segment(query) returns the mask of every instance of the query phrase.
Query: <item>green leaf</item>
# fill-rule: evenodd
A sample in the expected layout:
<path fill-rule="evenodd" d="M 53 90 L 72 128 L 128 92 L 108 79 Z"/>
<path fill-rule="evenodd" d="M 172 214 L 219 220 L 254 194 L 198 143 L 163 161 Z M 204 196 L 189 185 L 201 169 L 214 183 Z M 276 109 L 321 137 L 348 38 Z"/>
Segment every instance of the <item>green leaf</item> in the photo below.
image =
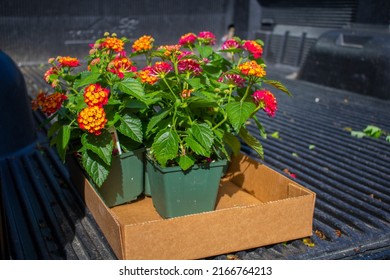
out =
<path fill-rule="evenodd" d="M 262 159 L 264 159 L 264 151 L 262 146 L 260 142 L 247 131 L 246 129 L 242 128 L 241 129 L 239 133 L 239 136 L 243 139 L 245 143 L 257 152 Z"/>
<path fill-rule="evenodd" d="M 71 131 L 71 130 L 70 126 L 62 126 L 58 131 L 58 133 L 56 137 L 56 145 L 58 153 L 60 157 L 63 161 L 65 160 L 66 152 L 67 147 L 69 142 Z"/>
<path fill-rule="evenodd" d="M 143 100 L 145 95 L 144 90 L 141 83 L 137 80 L 133 78 L 126 78 L 124 79 L 118 83 L 118 87 L 121 91 L 134 97 L 139 100 Z"/>
<path fill-rule="evenodd" d="M 225 133 L 223 139 L 226 144 L 232 149 L 234 155 L 238 155 L 240 153 L 241 145 L 241 144 L 237 137 L 230 133 Z"/>
<path fill-rule="evenodd" d="M 84 133 L 81 138 L 81 142 L 84 147 L 99 156 L 99 158 L 103 160 L 105 164 L 110 165 L 111 163 L 113 148 L 114 145 L 112 136 L 111 135 L 107 130 L 102 130 L 101 134 L 96 136 L 92 134 Z"/>
<path fill-rule="evenodd" d="M 252 117 L 254 120 L 257 126 L 259 131 L 259 135 L 264 139 L 267 139 L 267 134 L 264 127 L 263 126 L 258 119 L 256 115 L 252 115 L 254 116 Z"/>
<path fill-rule="evenodd" d="M 269 135 L 272 137 L 278 139 L 280 139 L 279 133 L 280 132 L 276 131 L 271 134 Z"/>
<path fill-rule="evenodd" d="M 210 157 L 210 152 L 207 150 L 198 142 L 191 136 L 189 136 L 184 139 L 185 142 L 192 151 L 198 155 L 204 156 L 206 157 Z"/>
<path fill-rule="evenodd" d="M 159 164 L 165 167 L 168 160 L 172 160 L 176 157 L 178 153 L 179 143 L 179 137 L 176 132 L 170 128 L 160 131 L 156 136 L 152 145 L 153 153 L 155 157 Z"/>
<path fill-rule="evenodd" d="M 148 135 L 158 123 L 162 121 L 170 112 L 171 108 L 165 108 L 152 117 L 149 121 L 147 127 L 146 134 Z"/>
<path fill-rule="evenodd" d="M 380 138 L 380 137 L 382 134 L 382 130 L 378 127 L 370 125 L 368 125 L 363 131 L 366 135 L 374 138 Z"/>
<path fill-rule="evenodd" d="M 387 135 L 386 137 L 386 141 L 389 142 L 390 142 L 390 135 Z"/>
<path fill-rule="evenodd" d="M 298 154 L 294 152 L 293 154 L 292 152 L 292 156 L 296 157 L 300 157 L 299 156 Z"/>
<path fill-rule="evenodd" d="M 89 150 L 85 150 L 83 151 L 82 152 L 82 163 L 85 170 L 89 176 L 94 182 L 98 187 L 101 187 L 104 182 L 107 178 L 109 173 L 110 167 L 110 166 L 105 163 L 105 162 L 101 160 L 101 158 L 94 153 Z"/>
<path fill-rule="evenodd" d="M 61 123 L 57 121 L 58 122 L 53 123 L 50 127 L 47 133 L 48 137 L 50 137 L 54 135 L 62 126 L 62 124 Z"/>
<path fill-rule="evenodd" d="M 360 131 L 351 131 L 351 136 L 357 137 L 358 138 L 362 138 L 366 136 L 366 134 L 364 132 Z"/>
<path fill-rule="evenodd" d="M 310 146 L 309 144 L 309 149 L 311 150 L 315 149 L 316 146 L 311 144 Z"/>
<path fill-rule="evenodd" d="M 195 162 L 194 159 L 186 155 L 182 155 L 184 156 L 180 156 L 179 161 L 178 163 L 182 170 L 187 170 L 193 166 Z"/>
<path fill-rule="evenodd" d="M 226 105 L 226 110 L 229 120 L 233 127 L 235 131 L 240 131 L 241 127 L 244 125 L 248 118 L 252 115 L 256 108 L 255 104 L 251 102 L 232 102 Z"/>
<path fill-rule="evenodd" d="M 212 130 L 210 126 L 205 123 L 201 123 L 201 124 L 194 123 L 191 128 L 192 135 L 206 150 L 210 150 L 214 140 L 214 135 Z"/>
<path fill-rule="evenodd" d="M 276 88 L 286 93 L 291 96 L 292 95 L 287 88 L 278 81 L 272 80 L 266 80 L 265 78 L 264 82 L 275 87 Z"/>
<path fill-rule="evenodd" d="M 118 131 L 124 135 L 131 138 L 132 139 L 137 142 L 142 143 L 143 139 L 142 124 L 141 120 L 135 116 L 130 114 L 126 114 L 120 118 L 120 123 L 118 127 L 117 128 Z"/>
<path fill-rule="evenodd" d="M 197 89 L 196 90 L 204 87 L 204 84 L 202 83 L 200 78 L 190 78 L 192 79 L 187 79 L 186 81 L 193 89 Z"/>
<path fill-rule="evenodd" d="M 85 71 L 80 73 L 80 79 L 75 80 L 74 84 L 74 88 L 79 89 L 77 88 L 83 87 L 87 85 L 93 84 L 99 81 L 100 75 L 100 73 L 96 72 Z"/>
<path fill-rule="evenodd" d="M 197 47 L 198 51 L 202 58 L 208 58 L 212 53 L 213 55 L 213 51 L 212 47 L 208 46 L 200 46 L 202 47 Z"/>

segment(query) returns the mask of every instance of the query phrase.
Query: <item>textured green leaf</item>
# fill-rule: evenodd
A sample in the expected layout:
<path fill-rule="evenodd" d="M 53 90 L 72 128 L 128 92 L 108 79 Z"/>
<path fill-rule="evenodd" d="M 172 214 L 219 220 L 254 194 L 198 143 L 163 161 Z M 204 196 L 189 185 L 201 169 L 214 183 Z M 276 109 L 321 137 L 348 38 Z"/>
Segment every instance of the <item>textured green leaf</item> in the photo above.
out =
<path fill-rule="evenodd" d="M 122 116 L 120 120 L 120 124 L 117 128 L 118 131 L 124 135 L 131 138 L 132 139 L 137 142 L 142 143 L 143 139 L 142 127 L 142 123 L 140 119 L 132 115 L 128 114 L 123 116 Z"/>
<path fill-rule="evenodd" d="M 238 155 L 240 153 L 241 145 L 241 144 L 237 137 L 230 133 L 225 133 L 223 139 L 226 144 L 230 147 L 234 155 Z"/>
<path fill-rule="evenodd" d="M 255 104 L 251 102 L 232 102 L 226 105 L 226 110 L 228 117 L 228 118 L 233 127 L 235 131 L 240 131 L 240 130 L 243 124 L 244 125 L 248 118 L 252 115 L 256 108 Z"/>
<path fill-rule="evenodd" d="M 210 157 L 210 152 L 207 150 L 191 136 L 189 136 L 184 139 L 185 142 L 192 151 L 197 154 L 202 156 L 209 157 Z"/>
<path fill-rule="evenodd" d="M 100 73 L 96 72 L 85 71 L 80 73 L 80 79 L 75 80 L 74 84 L 74 88 L 79 89 L 77 88 L 83 87 L 88 85 L 93 84 L 98 82 L 100 77 Z"/>
<path fill-rule="evenodd" d="M 351 131 L 351 136 L 357 137 L 358 138 L 362 138 L 366 136 L 366 134 L 364 132 L 360 131 Z"/>
<path fill-rule="evenodd" d="M 149 121 L 147 127 L 146 134 L 149 134 L 155 126 L 165 118 L 169 113 L 171 109 L 169 108 L 168 108 L 161 110 L 158 114 L 154 115 Z"/>
<path fill-rule="evenodd" d="M 58 133 L 56 137 L 56 144 L 57 150 L 59 155 L 62 160 L 65 160 L 66 152 L 67 147 L 70 139 L 71 130 L 70 126 L 62 126 L 58 131 Z"/>
<path fill-rule="evenodd" d="M 200 54 L 202 58 L 206 58 L 210 56 L 213 52 L 213 51 L 212 47 L 208 46 L 203 46 L 198 48 L 199 54 Z"/>
<path fill-rule="evenodd" d="M 180 156 L 179 161 L 178 163 L 182 170 L 187 170 L 193 166 L 195 162 L 192 158 L 186 155 L 182 155 L 184 156 Z"/>
<path fill-rule="evenodd" d="M 239 136 L 243 139 L 245 143 L 257 152 L 262 159 L 264 158 L 264 151 L 262 146 L 260 142 L 247 131 L 246 129 L 242 128 L 241 129 L 239 133 Z"/>
<path fill-rule="evenodd" d="M 112 136 L 111 135 L 107 130 L 102 130 L 101 134 L 97 136 L 92 134 L 84 133 L 81 138 L 82 145 L 87 149 L 91 151 L 100 157 L 105 163 L 105 164 L 110 165 L 111 163 L 113 148 L 114 145 Z"/>
<path fill-rule="evenodd" d="M 84 150 L 82 153 L 82 163 L 85 170 L 89 176 L 99 188 L 101 186 L 107 178 L 109 173 L 110 167 L 110 166 L 105 163 L 101 158 L 94 153 L 89 150 Z"/>
<path fill-rule="evenodd" d="M 276 88 L 286 93 L 291 96 L 292 95 L 286 87 L 278 81 L 272 80 L 264 80 L 264 82 L 275 87 Z"/>
<path fill-rule="evenodd" d="M 263 138 L 265 139 L 267 138 L 267 134 L 264 127 L 263 126 L 258 119 L 256 115 L 254 115 L 253 118 L 257 126 L 259 131 L 259 135 Z"/>
<path fill-rule="evenodd" d="M 213 145 L 214 137 L 213 132 L 210 126 L 205 123 L 201 123 L 201 124 L 194 123 L 191 128 L 192 136 L 207 150 L 211 149 L 212 143 Z"/>
<path fill-rule="evenodd" d="M 163 166 L 166 166 L 167 161 L 175 158 L 178 153 L 179 137 L 175 131 L 168 127 L 167 129 L 160 131 L 156 136 L 152 145 L 153 152 L 158 163 Z"/>
<path fill-rule="evenodd" d="M 50 127 L 47 133 L 48 137 L 50 137 L 54 135 L 62 126 L 62 124 L 61 123 L 57 121 L 58 122 L 53 123 Z"/>
<path fill-rule="evenodd" d="M 125 93 L 131 95 L 139 100 L 143 100 L 145 95 L 144 90 L 141 83 L 137 80 L 133 78 L 126 78 L 124 79 L 118 83 L 118 89 Z"/>
<path fill-rule="evenodd" d="M 363 131 L 366 135 L 374 138 L 380 138 L 380 137 L 382 134 L 382 130 L 378 127 L 372 125 L 368 125 Z"/>

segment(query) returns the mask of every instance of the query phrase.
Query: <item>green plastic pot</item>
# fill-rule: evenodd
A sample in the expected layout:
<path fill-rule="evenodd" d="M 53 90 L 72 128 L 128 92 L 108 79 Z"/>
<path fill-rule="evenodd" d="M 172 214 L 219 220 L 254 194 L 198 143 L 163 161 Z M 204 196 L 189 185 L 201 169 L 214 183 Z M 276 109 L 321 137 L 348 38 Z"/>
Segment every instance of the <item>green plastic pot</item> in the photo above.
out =
<path fill-rule="evenodd" d="M 163 218 L 169 218 L 198 213 L 210 211 L 214 210 L 223 169 L 227 162 L 226 160 L 222 160 L 201 166 L 193 166 L 189 171 L 184 171 L 179 167 L 167 167 L 163 168 L 146 155 L 146 169 L 148 176 L 153 203 L 156 210 Z"/>
<path fill-rule="evenodd" d="M 125 153 L 113 158 L 111 169 L 107 179 L 101 187 L 94 187 L 108 207 L 112 207 L 136 200 L 143 191 L 144 187 L 144 148 Z"/>

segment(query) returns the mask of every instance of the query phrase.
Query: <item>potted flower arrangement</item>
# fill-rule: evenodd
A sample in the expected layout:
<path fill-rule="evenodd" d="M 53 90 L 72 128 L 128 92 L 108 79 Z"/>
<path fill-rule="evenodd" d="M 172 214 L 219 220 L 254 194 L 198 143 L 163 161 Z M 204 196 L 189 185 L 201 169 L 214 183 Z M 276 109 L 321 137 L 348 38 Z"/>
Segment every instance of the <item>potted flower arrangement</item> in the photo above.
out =
<path fill-rule="evenodd" d="M 151 194 L 156 209 L 163 218 L 214 210 L 219 184 L 223 170 L 231 155 L 239 153 L 242 140 L 263 158 L 262 144 L 247 130 L 247 121 L 253 120 L 261 136 L 265 134 L 257 112 L 263 110 L 269 116 L 274 116 L 278 103 L 272 93 L 261 86 L 265 83 L 289 94 L 288 90 L 280 83 L 266 78 L 265 64 L 262 58 L 262 41 L 242 40 L 237 37 L 225 41 L 220 50 L 215 49 L 216 38 L 211 32 L 205 31 L 198 34 L 190 33 L 183 35 L 175 45 L 155 46 L 153 36 L 144 35 L 135 41 L 130 52 L 125 51 L 126 38 L 117 38 L 115 34 L 107 34 L 93 44 L 87 58 L 86 68 L 82 68 L 80 61 L 70 57 L 59 57 L 48 60 L 52 67 L 45 73 L 44 78 L 53 88 L 54 94 L 39 93 L 33 104 L 34 109 L 40 108 L 52 123 L 48 133 L 63 160 L 67 153 L 76 151 L 85 171 L 102 195 L 114 189 L 113 199 L 103 198 L 109 207 L 136 199 L 143 189 L 143 173 L 147 173 L 147 194 Z M 132 62 L 141 57 L 147 66 L 137 69 Z M 130 197 L 122 198 L 125 189 L 130 190 Z M 131 155 L 134 161 L 124 162 L 127 155 Z M 144 150 L 146 155 L 144 172 L 142 155 Z M 123 179 L 131 172 L 137 172 L 130 175 L 130 179 Z"/>
<path fill-rule="evenodd" d="M 51 66 L 44 75 L 44 80 L 53 87 L 53 93 L 40 92 L 32 102 L 33 109 L 40 109 L 47 115 L 51 125 L 47 135 L 51 138 L 51 144 L 55 145 L 61 158 L 65 160 L 67 154 L 76 152 L 83 168 L 108 206 L 113 206 L 134 200 L 143 192 L 143 140 L 142 123 L 143 111 L 147 106 L 148 101 L 143 96 L 144 92 L 141 83 L 134 78 L 136 69 L 131 60 L 127 57 L 124 46 L 129 41 L 125 38 L 118 39 L 115 34 L 106 33 L 104 38 L 98 40 L 91 46 L 85 68 L 76 57 L 60 57 L 48 59 Z"/>
<path fill-rule="evenodd" d="M 206 31 L 198 34 L 190 33 L 183 35 L 175 45 L 153 46 L 154 39 L 150 36 L 143 36 L 134 43 L 132 56 L 146 55 L 147 66 L 139 71 L 137 75 L 144 88 L 145 95 L 154 97 L 156 101 L 148 112 L 149 117 L 144 136 L 147 147 L 146 161 L 151 194 L 156 210 L 164 217 L 171 217 L 200 212 L 214 210 L 219 184 L 223 169 L 230 157 L 231 153 L 237 154 L 240 150 L 240 138 L 263 158 L 262 144 L 248 132 L 246 125 L 250 119 L 254 120 L 260 134 L 265 134 L 256 112 L 263 110 L 272 117 L 277 109 L 277 102 L 271 91 L 261 88 L 264 82 L 289 94 L 288 90 L 279 82 L 266 79 L 265 63 L 262 59 L 262 42 L 237 38 L 227 40 L 218 52 L 213 47 L 216 41 L 214 34 Z"/>

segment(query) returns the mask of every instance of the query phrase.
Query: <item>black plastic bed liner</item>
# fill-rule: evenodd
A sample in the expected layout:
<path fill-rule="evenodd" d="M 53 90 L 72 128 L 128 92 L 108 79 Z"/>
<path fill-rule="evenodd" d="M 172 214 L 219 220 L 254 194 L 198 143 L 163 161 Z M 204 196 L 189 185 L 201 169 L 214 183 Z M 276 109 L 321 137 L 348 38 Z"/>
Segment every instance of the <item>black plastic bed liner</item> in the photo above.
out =
<path fill-rule="evenodd" d="M 390 102 L 297 80 L 289 80 L 284 77 L 290 72 L 274 67 L 267 70 L 269 77 L 283 81 L 292 93 L 292 97 L 275 92 L 278 99 L 279 109 L 274 118 L 269 118 L 264 114 L 259 115 L 269 135 L 266 139 L 261 139 L 265 150 L 265 164 L 282 173 L 295 175 L 295 180 L 317 194 L 312 237 L 264 247 L 214 257 L 209 259 L 237 258 L 242 259 L 390 259 L 390 143 L 384 139 L 358 138 L 352 137 L 349 130 L 362 130 L 368 125 L 374 125 L 390 133 Z M 4 195 L 10 259 L 116 259 L 114 255 L 96 223 L 73 186 L 66 166 L 62 164 L 57 155 L 48 145 L 42 133 L 36 144 L 26 148 L 22 154 L 6 160 L 0 160 L 0 182 Z M 41 77 L 45 69 L 37 66 L 21 66 L 30 95 L 34 95 L 40 89 L 49 89 Z M 42 120 L 42 116 L 37 113 L 35 117 L 38 124 Z M 243 147 L 243 152 L 255 157 L 250 150 Z"/>

